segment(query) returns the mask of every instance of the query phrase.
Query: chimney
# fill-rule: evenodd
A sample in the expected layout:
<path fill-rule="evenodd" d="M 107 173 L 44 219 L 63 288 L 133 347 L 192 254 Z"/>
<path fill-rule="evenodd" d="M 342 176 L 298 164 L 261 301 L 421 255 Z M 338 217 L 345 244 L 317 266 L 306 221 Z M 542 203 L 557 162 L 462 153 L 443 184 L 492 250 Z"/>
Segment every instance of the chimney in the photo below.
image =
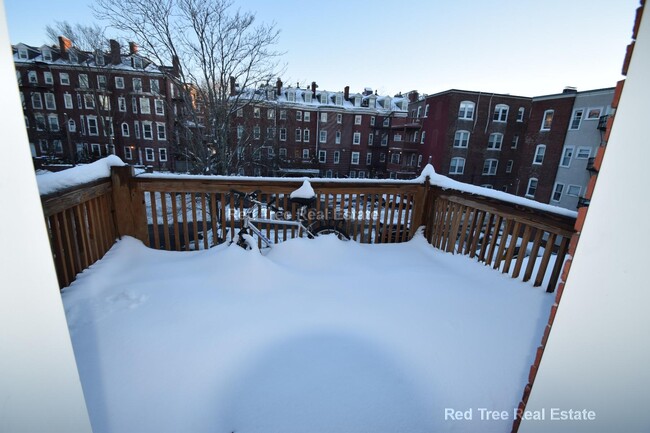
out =
<path fill-rule="evenodd" d="M 577 93 L 577 88 L 575 87 L 570 86 L 566 86 L 563 90 L 562 94 Z"/>
<path fill-rule="evenodd" d="M 349 100 L 349 86 L 345 86 L 344 91 L 344 100 Z"/>
<path fill-rule="evenodd" d="M 319 86 L 317 86 L 315 81 L 313 81 L 311 85 L 312 94 L 315 99 L 316 96 L 316 88 Z"/>
<path fill-rule="evenodd" d="M 112 64 L 117 65 L 121 63 L 121 56 L 120 52 L 121 48 L 119 43 L 116 40 L 112 39 L 109 42 L 110 46 L 110 50 L 111 60 Z"/>
<path fill-rule="evenodd" d="M 277 96 L 280 96 L 282 92 L 282 88 L 283 84 L 280 78 L 278 78 L 276 82 L 276 92 Z"/>
<path fill-rule="evenodd" d="M 234 77 L 232 76 L 231 75 L 229 79 L 230 89 L 230 96 L 235 96 L 236 94 L 236 82 Z"/>
<path fill-rule="evenodd" d="M 58 38 L 61 55 L 64 56 L 67 52 L 72 46 L 72 44 L 71 40 L 63 36 L 59 36 Z"/>
<path fill-rule="evenodd" d="M 129 51 L 131 55 L 137 54 L 138 50 L 138 45 L 134 42 L 129 42 Z"/>
<path fill-rule="evenodd" d="M 412 103 L 417 102 L 419 98 L 419 94 L 416 90 L 409 92 L 408 97 L 410 103 Z"/>

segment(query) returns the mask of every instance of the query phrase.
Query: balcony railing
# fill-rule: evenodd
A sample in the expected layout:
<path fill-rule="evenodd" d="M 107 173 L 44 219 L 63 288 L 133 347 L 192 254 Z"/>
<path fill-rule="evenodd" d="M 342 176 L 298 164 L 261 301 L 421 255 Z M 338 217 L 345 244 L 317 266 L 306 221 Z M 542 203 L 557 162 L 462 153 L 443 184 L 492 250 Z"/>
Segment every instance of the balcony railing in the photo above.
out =
<path fill-rule="evenodd" d="M 427 181 L 336 180 L 332 181 L 314 179 L 311 183 L 316 195 L 315 214 L 341 220 L 352 240 L 363 243 L 387 243 L 407 241 L 422 227 L 426 238 L 433 247 L 452 253 L 466 255 L 522 281 L 532 280 L 535 287 L 544 284 L 549 292 L 555 289 L 565 260 L 575 218 L 552 213 L 502 200 L 436 186 Z M 236 235 L 243 204 L 236 205 L 230 189 L 245 191 L 259 190 L 262 200 L 275 194 L 283 207 L 294 210 L 288 201 L 289 194 L 301 185 L 301 180 L 276 179 L 160 176 L 155 174 L 134 176 L 132 167 L 114 167 L 110 180 L 95 182 L 42 198 L 55 263 L 61 287 L 69 285 L 76 275 L 102 257 L 119 236 L 133 236 L 152 248 L 182 251 L 204 249 L 233 239 Z M 261 227 L 269 239 L 279 243 L 298 234 L 289 228 L 277 229 L 269 225 Z M 263 214 L 268 215 L 269 209 L 258 209 Z"/>

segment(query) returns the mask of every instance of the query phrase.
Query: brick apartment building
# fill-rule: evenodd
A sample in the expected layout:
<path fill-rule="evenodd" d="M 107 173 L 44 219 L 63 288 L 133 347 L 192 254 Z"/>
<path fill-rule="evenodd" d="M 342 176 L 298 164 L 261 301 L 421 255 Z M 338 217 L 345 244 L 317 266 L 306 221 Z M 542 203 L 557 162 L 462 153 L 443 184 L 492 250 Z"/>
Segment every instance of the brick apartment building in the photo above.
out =
<path fill-rule="evenodd" d="M 128 53 L 122 53 L 120 44 L 111 39 L 109 52 L 85 52 L 73 47 L 70 40 L 60 36 L 58 46 L 33 47 L 20 43 L 13 46 L 14 60 L 32 156 L 70 162 L 86 162 L 114 153 L 128 163 L 150 165 L 159 170 L 172 170 L 171 147 L 173 132 L 173 115 L 170 87 L 160 67 L 139 55 L 136 44 L 130 44 Z"/>

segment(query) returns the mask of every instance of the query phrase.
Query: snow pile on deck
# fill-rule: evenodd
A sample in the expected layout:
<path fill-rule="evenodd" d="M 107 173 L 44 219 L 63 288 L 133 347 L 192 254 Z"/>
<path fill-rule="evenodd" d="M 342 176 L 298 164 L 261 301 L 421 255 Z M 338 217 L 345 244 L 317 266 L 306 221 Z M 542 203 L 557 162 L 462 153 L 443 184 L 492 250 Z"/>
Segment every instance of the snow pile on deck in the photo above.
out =
<path fill-rule="evenodd" d="M 554 297 L 466 258 L 437 251 L 419 234 L 409 243 L 369 245 L 340 241 L 333 236 L 291 240 L 275 246 L 266 256 L 231 245 L 198 252 L 171 252 L 151 250 L 130 237 L 122 240 L 63 292 L 63 299 L 81 378 L 94 432 L 265 432 L 301 433 L 362 432 L 430 432 L 435 431 L 508 432 Z M 477 408 L 509 411 L 510 420 L 480 421 Z M 444 420 L 446 407 L 465 411 L 473 407 L 473 421 Z"/>
<path fill-rule="evenodd" d="M 64 189 L 103 178 L 110 177 L 112 166 L 122 166 L 126 164 L 118 157 L 114 155 L 110 155 L 106 157 L 89 164 L 79 165 L 69 169 L 58 172 L 50 172 L 38 175 L 36 177 L 40 194 L 42 195 L 49 194 Z"/>

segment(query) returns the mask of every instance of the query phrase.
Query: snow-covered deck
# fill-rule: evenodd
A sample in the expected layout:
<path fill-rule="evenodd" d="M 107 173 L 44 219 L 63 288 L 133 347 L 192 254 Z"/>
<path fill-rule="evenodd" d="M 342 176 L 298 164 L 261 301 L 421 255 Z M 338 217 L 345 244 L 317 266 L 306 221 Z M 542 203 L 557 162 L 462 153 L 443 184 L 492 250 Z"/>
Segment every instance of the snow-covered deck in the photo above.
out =
<path fill-rule="evenodd" d="M 310 432 L 430 432 L 435 431 L 508 432 L 555 295 L 495 271 L 467 257 L 445 253 L 432 247 L 420 233 L 407 243 L 371 245 L 340 241 L 332 236 L 292 240 L 276 245 L 266 256 L 226 244 L 205 251 L 173 252 L 149 249 L 135 239 L 127 237 L 117 242 L 104 258 L 87 269 L 62 293 L 77 361 L 94 432 Z M 508 411 L 509 419 L 496 421 L 480 420 L 480 408 Z M 445 420 L 445 410 L 473 411 L 473 420 Z"/>

